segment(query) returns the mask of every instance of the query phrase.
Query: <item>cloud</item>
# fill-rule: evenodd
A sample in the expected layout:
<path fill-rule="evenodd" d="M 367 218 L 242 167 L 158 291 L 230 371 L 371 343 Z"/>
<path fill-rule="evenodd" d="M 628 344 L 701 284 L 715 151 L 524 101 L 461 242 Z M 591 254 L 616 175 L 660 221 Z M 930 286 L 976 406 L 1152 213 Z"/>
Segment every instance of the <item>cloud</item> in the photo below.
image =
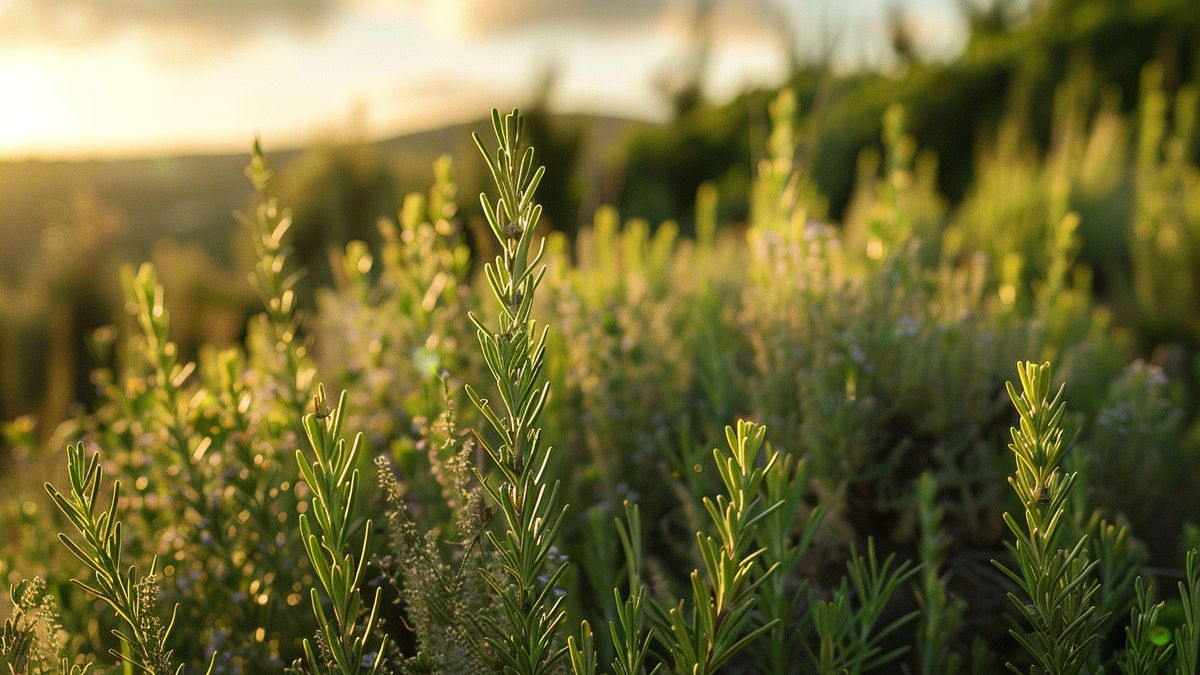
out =
<path fill-rule="evenodd" d="M 652 32 L 661 38 L 679 42 L 691 40 L 697 11 L 706 7 L 716 43 L 759 42 L 780 37 L 781 22 L 790 16 L 789 0 L 403 0 L 405 6 L 443 36 L 461 39 L 484 39 L 524 31 L 551 28 L 585 32 L 592 35 L 627 34 L 634 31 Z M 384 0 L 356 0 L 361 3 Z"/>
<path fill-rule="evenodd" d="M 773 30 L 787 0 L 0 0 L 0 46 L 39 44 L 57 47 L 86 47 L 110 39 L 131 34 L 153 47 L 156 56 L 191 58 L 219 52 L 238 42 L 268 32 L 315 33 L 345 15 L 374 16 L 413 22 L 445 38 L 469 40 L 503 37 L 530 30 L 559 29 L 607 34 L 649 31 L 668 39 L 687 39 L 697 7 L 710 5 L 717 41 L 761 36 Z"/>
<path fill-rule="evenodd" d="M 416 10 L 417 19 L 429 21 L 439 30 L 465 37 L 480 37 L 512 30 L 554 25 L 620 29 L 655 22 L 672 6 L 690 6 L 693 0 L 0 0 L 0 40 L 7 42 L 51 42 L 61 44 L 87 44 L 130 31 L 142 32 L 153 38 L 195 38 L 235 40 L 266 30 L 280 29 L 308 31 L 323 27 L 342 10 L 361 10 L 385 13 L 403 7 Z"/>
<path fill-rule="evenodd" d="M 268 28 L 309 31 L 322 27 L 339 9 L 340 0 L 0 0 L 0 39 L 6 43 L 27 42 L 84 45 L 130 31 L 144 32 L 157 39 L 212 40 L 236 41 Z"/>
<path fill-rule="evenodd" d="M 457 33 L 469 37 L 479 37 L 521 29 L 551 25 L 613 29 L 657 21 L 673 0 L 408 0 L 408 4 L 428 13 L 440 30 Z"/>

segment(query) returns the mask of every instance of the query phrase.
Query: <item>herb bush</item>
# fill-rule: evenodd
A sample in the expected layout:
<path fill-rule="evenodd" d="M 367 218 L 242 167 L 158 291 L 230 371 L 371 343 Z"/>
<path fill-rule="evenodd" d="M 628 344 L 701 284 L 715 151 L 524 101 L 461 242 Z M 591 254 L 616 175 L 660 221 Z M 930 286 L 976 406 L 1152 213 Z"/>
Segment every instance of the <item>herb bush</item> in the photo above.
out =
<path fill-rule="evenodd" d="M 152 265 L 124 274 L 129 322 L 94 339 L 102 403 L 56 432 L 68 462 L 19 464 L 23 485 L 44 476 L 49 500 L 20 492 L 3 521 L 8 540 L 0 570 L 13 582 L 11 613 L 0 632 L 0 660 L 12 673 L 122 669 L 126 672 L 484 673 L 953 672 L 1122 673 L 1195 673 L 1200 635 L 1200 557 L 1184 523 L 1196 498 L 1155 492 L 1194 486 L 1200 461 L 1164 374 L 1130 358 L 1130 347 L 1079 271 L 1079 217 L 1067 210 L 1041 235 L 991 251 L 958 228 L 941 228 L 943 207 L 898 108 L 887 113 L 883 156 L 863 161 L 859 188 L 841 229 L 819 221 L 823 200 L 795 162 L 796 103 L 785 91 L 771 108 L 774 129 L 757 173 L 748 227 L 718 230 L 716 191 L 699 192 L 695 239 L 602 209 L 574 241 L 541 233 L 536 190 L 543 173 L 522 137 L 521 116 L 493 114 L 494 144 L 479 142 L 496 191 L 480 201 L 486 219 L 482 266 L 471 264 L 450 164 L 439 161 L 430 193 L 408 197 L 397 221 L 380 223 L 380 248 L 351 241 L 333 260 L 334 287 L 319 290 L 314 312 L 300 312 L 289 240 L 290 215 L 271 195 L 271 175 L 256 145 L 248 171 L 261 202 L 243 221 L 259 257 L 251 281 L 263 304 L 242 345 L 184 360 L 171 337 L 169 305 Z"/>

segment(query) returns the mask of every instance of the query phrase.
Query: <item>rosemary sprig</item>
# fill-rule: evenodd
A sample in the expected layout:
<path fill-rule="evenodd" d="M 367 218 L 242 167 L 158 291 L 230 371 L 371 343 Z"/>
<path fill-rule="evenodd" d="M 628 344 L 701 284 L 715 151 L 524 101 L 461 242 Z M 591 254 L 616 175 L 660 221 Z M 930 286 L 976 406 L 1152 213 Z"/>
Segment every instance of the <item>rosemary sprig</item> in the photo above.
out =
<path fill-rule="evenodd" d="M 493 329 L 471 314 L 487 368 L 493 379 L 500 402 L 494 403 L 468 385 L 465 391 L 490 426 L 491 434 L 476 434 L 477 440 L 499 473 L 499 483 L 491 483 L 477 467 L 476 474 L 491 501 L 503 516 L 503 531 L 485 533 L 500 560 L 500 574 L 482 569 L 484 579 L 501 600 L 503 616 L 482 618 L 492 632 L 488 638 L 497 657 L 496 667 L 504 672 L 535 675 L 552 671 L 567 652 L 559 636 L 565 613 L 557 586 L 566 568 L 566 562 L 550 562 L 551 551 L 563 523 L 564 507 L 558 507 L 559 482 L 546 474 L 552 448 L 542 443 L 539 420 L 550 391 L 543 375 L 547 328 L 539 329 L 532 315 L 534 295 L 546 269 L 539 265 L 546 243 L 534 233 L 542 212 L 533 195 L 543 174 L 543 167 L 534 168 L 533 149 L 522 147 L 521 118 L 517 109 L 503 117 L 493 109 L 492 122 L 498 148 L 491 154 L 477 135 L 473 138 L 484 156 L 499 194 L 494 203 L 482 193 L 481 205 L 502 252 L 484 267 L 485 277 L 499 305 L 498 327 Z M 531 256 L 535 239 L 539 242 Z"/>

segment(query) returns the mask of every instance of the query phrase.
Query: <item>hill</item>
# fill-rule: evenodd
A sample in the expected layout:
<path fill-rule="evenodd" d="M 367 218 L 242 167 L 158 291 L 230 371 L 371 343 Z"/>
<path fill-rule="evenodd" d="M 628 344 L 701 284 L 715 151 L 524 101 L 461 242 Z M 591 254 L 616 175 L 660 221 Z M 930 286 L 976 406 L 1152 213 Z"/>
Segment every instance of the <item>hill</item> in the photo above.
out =
<path fill-rule="evenodd" d="M 46 226 L 71 222 L 84 209 L 115 209 L 121 222 L 117 249 L 130 259 L 145 259 L 155 241 L 166 238 L 200 243 L 219 262 L 230 262 L 229 239 L 237 227 L 231 213 L 245 207 L 253 192 L 243 173 L 248 154 L 241 153 L 87 161 L 0 161 L 0 275 L 0 281 L 15 282 L 28 270 Z M 476 184 L 475 149 L 469 134 L 487 129 L 484 117 L 476 121 L 396 136 L 367 143 L 366 148 L 395 176 L 397 194 L 424 189 L 429 183 L 432 163 L 440 155 L 450 153 L 463 175 L 464 187 Z M 621 118 L 584 115 L 566 115 L 556 118 L 555 123 L 582 130 L 582 145 L 578 169 L 582 184 L 615 190 L 609 159 L 630 128 L 641 124 Z M 317 139 L 309 147 L 271 151 L 267 138 L 268 160 L 284 181 L 307 155 L 344 146 L 340 143 Z M 611 195 L 596 188 L 584 198 L 593 204 Z"/>

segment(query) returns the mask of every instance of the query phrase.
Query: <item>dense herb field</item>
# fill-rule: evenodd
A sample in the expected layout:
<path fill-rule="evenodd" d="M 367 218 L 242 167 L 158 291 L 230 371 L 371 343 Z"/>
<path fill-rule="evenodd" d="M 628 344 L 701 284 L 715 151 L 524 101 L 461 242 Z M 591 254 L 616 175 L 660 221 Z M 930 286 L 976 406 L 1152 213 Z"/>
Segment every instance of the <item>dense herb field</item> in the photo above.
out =
<path fill-rule="evenodd" d="M 1139 336 L 1196 334 L 1199 172 L 1189 160 L 1196 94 L 1185 89 L 1171 117 L 1166 96 L 1149 87 L 1135 136 L 1117 112 L 1060 116 L 1059 141 L 1044 159 L 1001 143 L 953 218 L 935 191 L 933 159 L 919 154 L 898 107 L 887 111 L 882 156 L 866 158 L 844 223 L 823 223 L 823 200 L 796 157 L 800 122 L 789 91 L 774 100 L 770 142 L 755 177 L 746 226 L 718 224 L 718 193 L 706 185 L 697 196 L 694 236 L 601 209 L 574 240 L 539 230 L 537 157 L 522 141 L 519 115 L 493 115 L 495 137 L 479 144 L 495 187 L 481 198 L 491 240 L 466 247 L 451 164 L 439 161 L 429 193 L 409 196 L 397 220 L 380 223 L 381 247 L 351 241 L 334 259 L 335 286 L 318 290 L 314 311 L 299 311 L 287 209 L 272 196 L 271 173 L 257 148 L 248 171 L 261 202 L 244 220 L 257 257 L 252 283 L 263 305 L 238 348 L 205 347 L 189 362 L 171 340 L 171 304 L 150 264 L 123 275 L 130 322 L 94 336 L 100 404 L 59 428 L 50 450 L 39 449 L 24 422 L 6 430 L 24 458 L 13 464 L 0 571 L 13 584 L 11 617 L 0 632 L 0 660 L 14 672 L 102 670 L 124 661 L 127 672 L 421 672 L 464 673 L 963 672 L 1196 673 L 1200 638 L 1200 454 L 1193 431 L 1192 353 L 1184 346 L 1161 367 L 1135 359 Z M 1135 200 L 1125 272 L 1109 270 L 1103 297 L 1079 257 L 1091 207 L 1119 197 Z M 1131 162 L 1120 151 L 1136 138 Z"/>

